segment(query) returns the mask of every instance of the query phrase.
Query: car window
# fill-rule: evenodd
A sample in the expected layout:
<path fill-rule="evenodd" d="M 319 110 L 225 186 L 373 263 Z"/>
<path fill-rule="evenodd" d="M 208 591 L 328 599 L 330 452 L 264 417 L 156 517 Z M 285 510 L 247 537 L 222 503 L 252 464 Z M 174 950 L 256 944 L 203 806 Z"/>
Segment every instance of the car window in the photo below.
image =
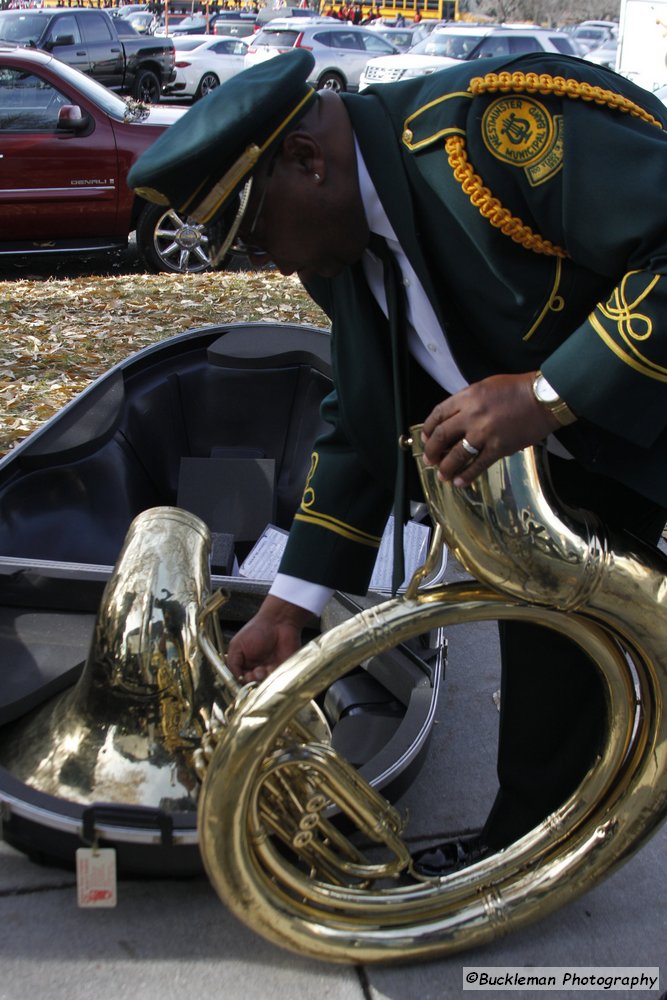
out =
<path fill-rule="evenodd" d="M 99 42 L 107 42 L 113 39 L 111 27 L 105 15 L 101 13 L 93 12 L 84 17 L 81 23 L 81 30 L 85 41 L 90 43 Z"/>
<path fill-rule="evenodd" d="M 497 56 L 514 55 L 545 50 L 537 37 L 529 35 L 500 35 L 490 35 L 481 41 L 468 58 L 473 59 L 487 58 Z"/>
<path fill-rule="evenodd" d="M 319 32 L 314 36 L 317 41 L 327 46 L 334 48 L 353 50 L 362 50 L 363 46 L 361 38 L 357 33 L 343 30 L 336 30 L 325 32 Z"/>
<path fill-rule="evenodd" d="M 254 40 L 254 45 L 263 45 L 274 48 L 289 48 L 293 47 L 300 33 L 298 30 L 280 30 L 262 29 L 256 36 Z"/>
<path fill-rule="evenodd" d="M 54 43 L 60 38 L 69 37 L 73 38 L 73 44 L 81 44 L 81 35 L 77 21 L 74 15 L 65 15 L 54 20 L 49 29 L 47 34 L 46 41 Z"/>
<path fill-rule="evenodd" d="M 363 45 L 366 51 L 376 54 L 392 54 L 396 52 L 396 47 L 392 44 L 388 42 L 383 38 L 369 32 L 362 36 Z"/>
<path fill-rule="evenodd" d="M 71 103 L 66 97 L 41 78 L 31 73 L 8 67 L 0 67 L 0 132 L 51 132 L 56 129 L 59 109 L 66 104 Z"/>
<path fill-rule="evenodd" d="M 556 50 L 563 54 L 575 56 L 577 54 L 575 48 L 570 39 L 562 35 L 555 35 L 550 36 L 550 40 Z"/>
<path fill-rule="evenodd" d="M 579 28 L 575 30 L 574 34 L 577 39 L 592 40 L 601 39 L 606 37 L 608 33 L 606 30 L 598 28 Z"/>
<path fill-rule="evenodd" d="M 220 54 L 243 55 L 246 51 L 246 46 L 242 41 L 228 39 L 224 39 L 214 44 L 209 47 L 211 51 Z"/>
<path fill-rule="evenodd" d="M 479 34 L 461 33 L 452 34 L 440 34 L 433 33 L 413 47 L 410 53 L 463 59 L 467 58 L 469 54 L 479 43 L 484 36 Z"/>
<path fill-rule="evenodd" d="M 519 54 L 545 50 L 537 38 L 530 36 L 516 36 L 509 39 L 510 46 L 509 50 L 511 54 Z"/>
<path fill-rule="evenodd" d="M 476 48 L 469 54 L 468 58 L 473 59 L 477 59 L 510 54 L 510 41 L 507 37 L 499 36 L 491 36 L 481 40 Z"/>

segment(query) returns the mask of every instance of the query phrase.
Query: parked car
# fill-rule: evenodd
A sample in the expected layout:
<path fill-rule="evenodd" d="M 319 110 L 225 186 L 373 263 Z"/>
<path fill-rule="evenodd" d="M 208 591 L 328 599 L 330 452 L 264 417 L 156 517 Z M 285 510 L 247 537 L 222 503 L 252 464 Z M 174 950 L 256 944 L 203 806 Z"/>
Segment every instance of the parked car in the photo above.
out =
<path fill-rule="evenodd" d="M 163 14 L 158 17 L 156 26 L 154 32 L 155 36 L 163 37 L 169 34 L 190 15 L 186 14 L 175 14 L 169 13 L 167 17 Z"/>
<path fill-rule="evenodd" d="M 270 21 L 276 19 L 283 19 L 295 17 L 300 18 L 314 18 L 323 19 L 323 17 L 315 7 L 311 8 L 305 8 L 294 6 L 274 6 L 267 4 L 260 9 L 256 15 L 256 24 L 261 28 Z"/>
<path fill-rule="evenodd" d="M 248 37 L 254 34 L 257 28 L 256 19 L 256 15 L 250 12 L 240 11 L 220 11 L 217 16 L 213 28 L 213 33 L 221 35 L 240 37 Z"/>
<path fill-rule="evenodd" d="M 185 109 L 129 103 L 83 73 L 45 53 L 0 42 L 0 198 L 1 206 L 0 256 L 75 253 L 125 248 L 130 233 L 135 230 L 139 252 L 149 270 L 187 272 L 205 270 L 211 265 L 205 228 L 193 225 L 172 210 L 142 200 L 126 184 L 127 173 L 138 157 Z"/>
<path fill-rule="evenodd" d="M 585 57 L 589 51 L 600 46 L 610 38 L 616 37 L 618 25 L 614 22 L 604 21 L 585 21 L 577 25 L 571 33 L 571 37 L 578 54 Z"/>
<path fill-rule="evenodd" d="M 153 34 L 157 23 L 157 18 L 151 11 L 136 11 L 129 14 L 124 18 L 138 34 Z"/>
<path fill-rule="evenodd" d="M 248 47 L 245 39 L 229 36 L 203 35 L 186 35 L 174 37 L 176 53 L 176 77 L 166 90 L 168 94 L 173 96 L 192 97 L 194 101 L 202 98 L 224 81 L 244 68 L 244 58 Z"/>
<path fill-rule="evenodd" d="M 585 53 L 584 58 L 590 62 L 615 70 L 618 47 L 618 39 L 610 36 L 605 42 Z"/>
<path fill-rule="evenodd" d="M 576 51 L 567 33 L 537 27 L 479 26 L 461 24 L 437 28 L 430 35 L 408 52 L 397 56 L 383 57 L 370 60 L 361 75 L 359 89 L 363 91 L 367 86 L 386 83 L 432 73 L 461 61 L 503 55 L 515 55 L 537 51 L 555 52 L 576 56 Z"/>
<path fill-rule="evenodd" d="M 172 28 L 169 33 L 172 37 L 187 35 L 212 33 L 216 19 L 215 15 L 208 16 L 199 14 L 189 16 L 185 18 Z"/>
<path fill-rule="evenodd" d="M 108 8 L 108 12 L 113 16 L 120 16 L 124 18 L 131 14 L 138 12 L 145 12 L 149 10 L 149 4 L 144 3 L 142 4 L 125 4 L 119 7 L 113 8 L 115 7 Z"/>
<path fill-rule="evenodd" d="M 58 59 L 88 74 L 107 87 L 149 103 L 159 101 L 162 88 L 173 79 L 175 58 L 172 40 L 148 38 L 122 29 L 122 20 L 110 17 L 104 10 L 69 8 L 7 10 L 0 12 L 0 41 L 8 41 L 50 52 Z"/>
<path fill-rule="evenodd" d="M 328 18 L 320 22 L 312 23 L 307 20 L 295 18 L 291 20 L 275 19 L 257 33 L 251 41 L 245 60 L 246 67 L 280 54 L 294 47 L 304 47 L 310 50 L 315 59 L 315 65 L 308 81 L 318 89 L 331 89 L 335 91 L 357 90 L 362 70 L 371 56 L 396 55 L 399 51 L 397 47 L 384 39 L 378 32 L 361 27 L 334 22 Z"/>

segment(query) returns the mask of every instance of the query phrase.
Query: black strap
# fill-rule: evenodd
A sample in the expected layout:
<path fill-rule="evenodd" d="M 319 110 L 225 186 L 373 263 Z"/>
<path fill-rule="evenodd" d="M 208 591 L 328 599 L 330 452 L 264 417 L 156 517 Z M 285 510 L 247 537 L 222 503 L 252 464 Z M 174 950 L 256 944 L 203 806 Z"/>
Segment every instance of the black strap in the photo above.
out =
<path fill-rule="evenodd" d="M 402 275 L 397 261 L 387 244 L 386 240 L 375 233 L 371 233 L 369 247 L 382 263 L 391 342 L 397 464 L 394 498 L 394 522 L 392 592 L 396 593 L 405 576 L 403 537 L 403 527 L 408 518 L 407 453 L 399 442 L 408 431 L 406 416 L 408 411 L 407 390 L 408 360 L 405 308 Z"/>

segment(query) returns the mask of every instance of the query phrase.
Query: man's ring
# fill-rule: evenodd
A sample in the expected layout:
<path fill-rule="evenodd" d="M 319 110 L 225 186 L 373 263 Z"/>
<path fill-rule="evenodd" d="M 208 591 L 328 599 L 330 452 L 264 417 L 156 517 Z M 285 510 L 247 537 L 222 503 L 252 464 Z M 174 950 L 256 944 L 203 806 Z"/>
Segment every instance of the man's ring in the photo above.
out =
<path fill-rule="evenodd" d="M 461 440 L 462 446 L 467 453 L 473 458 L 478 456 L 481 450 L 473 446 L 464 436 Z"/>

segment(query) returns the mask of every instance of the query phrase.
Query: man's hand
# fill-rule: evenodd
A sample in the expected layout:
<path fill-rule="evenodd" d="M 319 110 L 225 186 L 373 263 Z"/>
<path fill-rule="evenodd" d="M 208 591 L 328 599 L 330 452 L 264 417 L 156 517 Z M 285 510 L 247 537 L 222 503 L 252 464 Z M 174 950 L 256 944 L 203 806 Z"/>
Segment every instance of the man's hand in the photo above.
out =
<path fill-rule="evenodd" d="M 312 616 L 309 611 L 270 595 L 264 601 L 256 615 L 246 623 L 230 642 L 227 657 L 227 665 L 236 677 L 245 681 L 262 681 L 301 646 L 301 629 Z"/>
<path fill-rule="evenodd" d="M 556 417 L 537 401 L 531 388 L 536 372 L 513 375 L 496 375 L 473 384 L 453 395 L 436 406 L 423 425 L 424 461 L 429 465 L 437 465 L 439 477 L 458 486 L 466 486 L 498 459 L 541 441 L 560 426 Z M 471 455 L 462 443 L 463 439 L 480 453 L 476 456 Z"/>

